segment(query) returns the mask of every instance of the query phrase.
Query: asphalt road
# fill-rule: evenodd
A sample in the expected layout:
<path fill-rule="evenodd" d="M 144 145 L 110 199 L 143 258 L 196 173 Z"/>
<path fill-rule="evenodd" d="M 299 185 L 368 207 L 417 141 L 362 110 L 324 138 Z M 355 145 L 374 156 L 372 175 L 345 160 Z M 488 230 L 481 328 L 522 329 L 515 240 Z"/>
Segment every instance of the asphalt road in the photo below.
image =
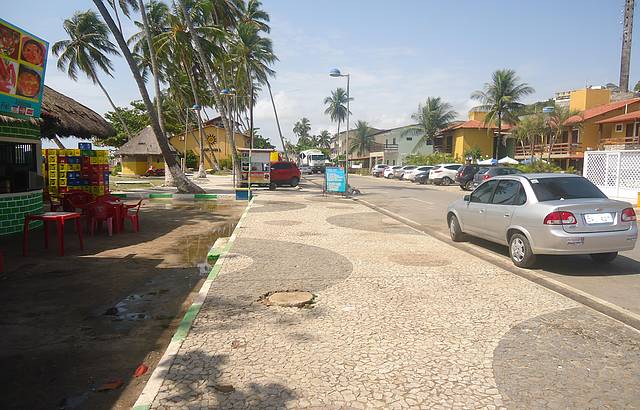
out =
<path fill-rule="evenodd" d="M 621 253 L 615 261 L 608 265 L 595 265 L 589 256 L 542 256 L 538 258 L 536 272 L 640 315 L 640 244 L 632 251 Z M 388 180 L 381 178 L 354 176 L 350 175 L 350 184 L 362 192 L 358 197 L 372 204 L 410 220 L 429 230 L 433 230 L 448 236 L 448 230 L 446 222 L 446 212 L 448 204 L 466 194 L 458 186 L 440 187 L 414 184 L 406 181 Z M 489 252 L 510 263 L 507 247 L 479 239 L 472 239 L 470 243 L 474 246 Z M 321 183 L 321 176 L 307 177 Z"/>

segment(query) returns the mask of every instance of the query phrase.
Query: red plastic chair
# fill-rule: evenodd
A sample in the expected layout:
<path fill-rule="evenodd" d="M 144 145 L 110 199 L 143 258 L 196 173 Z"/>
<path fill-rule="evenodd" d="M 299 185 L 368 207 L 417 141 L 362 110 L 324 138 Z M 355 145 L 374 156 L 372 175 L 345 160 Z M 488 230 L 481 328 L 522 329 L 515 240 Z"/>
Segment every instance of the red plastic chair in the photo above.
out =
<path fill-rule="evenodd" d="M 137 204 L 129 205 L 125 204 L 126 213 L 124 217 L 125 219 L 130 220 L 133 228 L 134 232 L 139 232 L 139 214 L 140 208 L 143 202 L 143 199 L 140 199 Z"/>
<path fill-rule="evenodd" d="M 107 201 L 108 202 L 121 202 L 122 200 L 122 198 L 109 194 L 106 194 L 96 197 L 95 201 L 98 203 Z"/>
<path fill-rule="evenodd" d="M 63 210 L 68 211 L 74 212 L 78 209 L 81 209 L 84 214 L 89 204 L 93 202 L 93 196 L 87 192 L 81 191 L 74 191 L 69 193 L 65 194 L 63 201 Z"/>
<path fill-rule="evenodd" d="M 114 219 L 113 208 L 106 204 L 94 203 L 90 209 L 90 234 L 93 235 L 98 223 L 102 224 L 103 221 L 107 223 L 108 233 L 111 237 L 113 233 L 113 226 Z"/>

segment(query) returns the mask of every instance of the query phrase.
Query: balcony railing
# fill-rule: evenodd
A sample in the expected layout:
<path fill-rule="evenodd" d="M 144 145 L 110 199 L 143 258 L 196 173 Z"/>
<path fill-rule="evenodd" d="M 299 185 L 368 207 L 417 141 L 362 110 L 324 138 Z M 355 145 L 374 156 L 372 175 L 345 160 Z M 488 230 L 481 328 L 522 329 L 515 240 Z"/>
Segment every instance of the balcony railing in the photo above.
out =
<path fill-rule="evenodd" d="M 390 144 L 374 143 L 372 147 L 371 152 L 377 152 L 381 151 L 388 152 L 397 152 L 398 150 L 398 144 Z"/>
<path fill-rule="evenodd" d="M 637 149 L 640 145 L 640 136 L 633 136 L 629 137 L 613 137 L 605 138 L 601 139 L 601 145 L 605 146 L 605 147 L 614 145 L 619 146 L 624 146 L 625 149 Z"/>
<path fill-rule="evenodd" d="M 551 153 L 551 158 L 559 158 L 582 157 L 584 150 L 581 143 L 555 143 L 550 148 L 549 144 L 536 144 L 533 148 L 533 156 L 547 156 Z M 531 145 L 525 145 L 524 150 L 521 146 L 517 146 L 515 150 L 515 155 L 516 159 L 522 159 L 530 157 L 532 154 Z"/>

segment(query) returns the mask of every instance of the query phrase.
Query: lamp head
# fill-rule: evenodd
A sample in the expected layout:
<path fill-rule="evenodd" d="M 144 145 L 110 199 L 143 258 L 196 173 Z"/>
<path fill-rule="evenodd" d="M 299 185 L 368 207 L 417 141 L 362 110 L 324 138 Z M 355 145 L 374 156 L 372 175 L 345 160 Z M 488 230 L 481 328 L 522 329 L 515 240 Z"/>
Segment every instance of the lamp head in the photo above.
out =
<path fill-rule="evenodd" d="M 340 77 L 341 75 L 341 71 L 339 69 L 335 68 L 334 68 L 329 71 L 329 75 L 332 77 Z"/>

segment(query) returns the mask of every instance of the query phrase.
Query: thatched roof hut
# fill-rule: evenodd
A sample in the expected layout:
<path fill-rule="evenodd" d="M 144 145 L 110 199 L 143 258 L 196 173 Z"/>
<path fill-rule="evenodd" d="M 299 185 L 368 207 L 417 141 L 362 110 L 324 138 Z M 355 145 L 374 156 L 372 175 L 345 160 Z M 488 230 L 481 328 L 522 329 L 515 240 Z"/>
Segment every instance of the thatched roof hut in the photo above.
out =
<path fill-rule="evenodd" d="M 116 153 L 118 155 L 162 155 L 162 153 L 153 129 L 148 125 L 119 148 Z"/>
<path fill-rule="evenodd" d="M 110 124 L 97 113 L 75 100 L 60 93 L 45 85 L 42 103 L 41 114 L 41 118 L 29 120 L 17 119 L 13 117 L 0 115 L 0 121 L 5 122 L 21 122 L 28 121 L 40 127 L 42 137 L 49 138 L 56 136 L 64 137 L 73 136 L 82 139 L 90 139 L 94 137 L 104 138 L 115 135 L 116 132 Z"/>

